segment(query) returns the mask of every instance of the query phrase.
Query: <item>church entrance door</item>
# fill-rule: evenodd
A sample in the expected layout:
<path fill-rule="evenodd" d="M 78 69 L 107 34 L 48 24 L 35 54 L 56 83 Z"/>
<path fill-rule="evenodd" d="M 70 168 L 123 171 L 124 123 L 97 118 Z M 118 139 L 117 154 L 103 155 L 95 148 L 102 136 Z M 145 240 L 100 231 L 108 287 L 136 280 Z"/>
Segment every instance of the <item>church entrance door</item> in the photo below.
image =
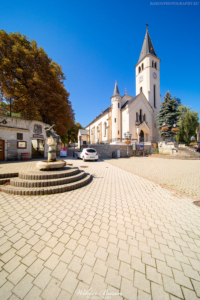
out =
<path fill-rule="evenodd" d="M 139 142 L 144 142 L 144 133 L 142 129 L 140 132 L 139 138 Z"/>

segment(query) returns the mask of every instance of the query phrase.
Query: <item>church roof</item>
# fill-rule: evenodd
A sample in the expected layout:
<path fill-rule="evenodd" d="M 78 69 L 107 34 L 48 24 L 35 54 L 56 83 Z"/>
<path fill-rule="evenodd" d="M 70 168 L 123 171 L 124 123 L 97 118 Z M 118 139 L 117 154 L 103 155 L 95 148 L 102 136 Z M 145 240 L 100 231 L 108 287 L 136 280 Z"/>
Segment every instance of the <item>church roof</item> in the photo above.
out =
<path fill-rule="evenodd" d="M 119 94 L 120 96 L 119 91 L 117 83 L 117 79 L 115 82 L 115 86 L 113 94 L 112 98 L 114 96 L 119 96 Z"/>
<path fill-rule="evenodd" d="M 125 108 L 126 106 L 131 104 L 135 99 L 136 101 L 136 98 L 141 94 L 138 94 L 138 95 L 134 97 L 130 100 L 126 101 L 121 107 L 121 109 Z"/>
<path fill-rule="evenodd" d="M 157 57 L 156 53 L 153 46 L 150 36 L 148 32 L 148 31 L 147 29 L 145 36 L 145 37 L 142 48 L 138 62 L 139 63 L 142 59 L 143 61 L 143 58 L 149 54 L 153 55 L 153 56 Z"/>

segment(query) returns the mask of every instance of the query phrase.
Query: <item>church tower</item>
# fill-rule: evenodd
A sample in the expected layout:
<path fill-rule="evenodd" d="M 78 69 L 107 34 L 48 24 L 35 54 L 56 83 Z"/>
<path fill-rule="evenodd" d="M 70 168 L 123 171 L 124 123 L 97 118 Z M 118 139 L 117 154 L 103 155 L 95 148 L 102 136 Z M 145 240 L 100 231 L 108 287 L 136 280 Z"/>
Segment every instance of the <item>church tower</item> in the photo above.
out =
<path fill-rule="evenodd" d="M 113 95 L 111 98 L 112 112 L 112 139 L 116 140 L 117 141 L 116 139 L 120 138 L 120 116 L 121 102 L 121 98 L 118 87 L 117 82 L 116 80 L 115 82 L 115 86 L 114 90 Z"/>
<path fill-rule="evenodd" d="M 142 92 L 145 96 L 149 102 L 154 111 L 154 116 L 157 115 L 161 105 L 160 84 L 160 60 L 157 56 L 154 48 L 147 27 L 145 37 L 140 55 L 137 65 L 135 66 L 136 74 L 136 95 Z"/>

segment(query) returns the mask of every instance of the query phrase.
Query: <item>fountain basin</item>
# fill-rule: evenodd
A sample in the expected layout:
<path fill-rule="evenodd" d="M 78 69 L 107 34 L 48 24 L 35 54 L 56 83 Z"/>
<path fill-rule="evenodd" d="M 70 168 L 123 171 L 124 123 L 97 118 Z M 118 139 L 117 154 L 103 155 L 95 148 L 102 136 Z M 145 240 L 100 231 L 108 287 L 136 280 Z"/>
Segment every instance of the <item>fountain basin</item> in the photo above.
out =
<path fill-rule="evenodd" d="M 36 168 L 40 170 L 51 170 L 63 168 L 65 165 L 66 167 L 66 162 L 62 160 L 58 160 L 54 162 L 42 161 L 41 161 L 36 164 Z"/>

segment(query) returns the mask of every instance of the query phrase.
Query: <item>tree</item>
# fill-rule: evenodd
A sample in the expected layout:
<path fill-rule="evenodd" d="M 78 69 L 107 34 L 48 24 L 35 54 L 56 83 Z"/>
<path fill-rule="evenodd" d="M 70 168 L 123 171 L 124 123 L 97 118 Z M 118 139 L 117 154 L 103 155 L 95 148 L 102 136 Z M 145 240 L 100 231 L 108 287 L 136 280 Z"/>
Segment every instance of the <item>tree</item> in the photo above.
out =
<path fill-rule="evenodd" d="M 65 143 L 74 142 L 72 143 L 78 142 L 78 133 L 79 129 L 84 129 L 81 124 L 77 122 L 77 123 L 74 124 L 67 133 L 68 134 L 62 137 L 62 141 L 65 145 Z"/>
<path fill-rule="evenodd" d="M 199 115 L 198 117 L 199 112 L 197 111 L 192 111 L 189 107 L 182 105 L 179 108 L 180 114 L 179 123 L 179 131 L 176 136 L 176 139 L 178 143 L 186 143 L 187 145 L 190 144 L 191 140 L 191 138 L 193 135 L 196 139 L 197 137 L 196 131 L 199 124 Z"/>
<path fill-rule="evenodd" d="M 171 96 L 170 92 L 168 91 L 165 96 L 161 108 L 157 117 L 157 122 L 161 136 L 164 138 L 169 138 L 173 136 L 174 136 L 173 130 L 175 124 L 177 125 L 179 119 L 180 113 L 180 112 L 178 108 L 180 104 L 180 99 Z"/>
<path fill-rule="evenodd" d="M 28 37 L 19 33 L 13 33 L 7 34 L 4 30 L 0 30 L 0 88 L 1 100 L 4 100 L 8 97 L 12 97 L 13 103 L 12 109 L 17 112 L 23 113 L 30 119 L 36 119 L 41 118 L 55 124 L 57 133 L 64 136 L 74 123 L 74 113 L 69 99 L 69 95 L 64 86 L 65 77 L 62 71 L 62 67 L 53 61 L 48 56 L 42 48 L 37 46 L 37 43 L 33 40 L 29 41 Z"/>

